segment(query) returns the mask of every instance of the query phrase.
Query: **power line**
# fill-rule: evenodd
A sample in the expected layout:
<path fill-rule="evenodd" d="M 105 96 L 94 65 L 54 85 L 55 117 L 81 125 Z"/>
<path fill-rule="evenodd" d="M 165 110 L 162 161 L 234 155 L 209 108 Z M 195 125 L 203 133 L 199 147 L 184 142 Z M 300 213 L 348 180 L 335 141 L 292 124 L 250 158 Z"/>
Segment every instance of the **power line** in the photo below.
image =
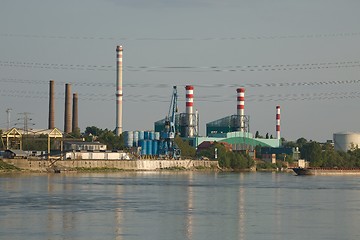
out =
<path fill-rule="evenodd" d="M 247 95 L 247 101 L 250 102 L 255 101 L 259 102 L 264 101 L 290 101 L 297 100 L 301 101 L 314 100 L 322 100 L 343 99 L 347 99 L 360 98 L 360 92 L 356 91 L 348 92 L 340 92 L 335 92 L 298 93 L 278 94 L 272 94 L 266 95 L 262 94 L 256 95 Z M 168 102 L 168 96 L 150 95 L 129 95 L 124 98 L 124 102 Z M 230 102 L 234 101 L 233 96 L 226 95 L 220 94 L 213 94 L 211 95 L 202 96 L 198 95 L 196 98 L 196 101 L 201 102 Z M 79 99 L 85 101 L 114 101 L 115 99 L 114 94 L 93 94 L 90 93 L 86 94 L 79 94 Z M 19 93 L 18 94 L 14 93 L 10 94 L 5 93 L 1 93 L 0 97 L 1 96 L 20 98 L 30 99 L 31 98 L 48 98 L 48 96 L 40 93 L 34 93 L 34 95 Z M 184 98 L 180 97 L 178 101 L 184 101 Z"/>
<path fill-rule="evenodd" d="M 252 88 L 271 87 L 290 87 L 313 86 L 338 85 L 360 84 L 360 80 L 330 80 L 328 81 L 317 81 L 295 82 L 282 82 L 278 83 L 276 82 L 254 83 L 244 83 L 246 84 L 231 83 L 193 84 L 196 88 L 225 88 L 248 87 Z M 66 83 L 70 83 L 74 86 L 85 87 L 103 87 L 114 88 L 116 83 L 102 82 L 73 82 L 55 81 L 56 85 L 63 85 Z M 21 79 L 12 78 L 1 78 L 0 82 L 16 84 L 37 84 L 48 85 L 50 80 Z M 157 88 L 155 89 L 164 88 L 169 88 L 170 85 L 162 83 L 161 84 L 147 83 L 133 83 L 124 83 L 123 86 L 127 88 Z M 6 90 L 2 89 L 0 92 L 15 92 L 21 90 Z M 44 91 L 40 93 L 46 94 L 47 92 Z M 184 85 L 178 85 L 181 86 L 186 86 Z"/>
<path fill-rule="evenodd" d="M 126 37 L 104 36 L 76 36 L 54 35 L 33 34 L 13 33 L 1 33 L 0 37 L 5 38 L 24 38 L 43 39 L 70 40 L 90 40 L 129 41 L 228 41 L 251 40 L 263 40 L 286 39 L 315 39 L 319 38 L 354 37 L 358 37 L 360 34 L 360 32 L 342 32 L 338 33 L 318 33 L 298 34 L 276 35 L 263 35 L 243 36 L 239 36 L 205 37 Z"/>
<path fill-rule="evenodd" d="M 245 65 L 223 66 L 129 66 L 131 65 L 124 66 L 124 71 L 135 72 L 252 72 L 285 71 L 308 70 L 332 69 L 360 67 L 360 61 L 339 61 L 337 62 L 328 62 L 306 63 L 297 63 L 261 65 Z M 25 68 L 46 69 L 65 70 L 88 71 L 116 71 L 116 67 L 109 65 L 91 65 L 69 64 L 50 63 L 30 62 L 6 61 L 0 60 L 0 67 L 12 67 Z"/>

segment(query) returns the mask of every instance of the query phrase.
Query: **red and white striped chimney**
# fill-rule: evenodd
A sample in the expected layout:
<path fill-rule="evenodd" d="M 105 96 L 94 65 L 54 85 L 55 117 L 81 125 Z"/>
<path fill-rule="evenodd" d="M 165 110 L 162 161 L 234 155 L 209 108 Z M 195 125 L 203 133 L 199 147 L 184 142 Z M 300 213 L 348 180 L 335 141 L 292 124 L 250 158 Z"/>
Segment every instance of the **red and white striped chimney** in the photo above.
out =
<path fill-rule="evenodd" d="M 276 138 L 279 139 L 280 139 L 280 106 L 276 106 Z"/>
<path fill-rule="evenodd" d="M 238 88 L 237 91 L 237 115 L 240 116 L 240 131 L 243 132 L 244 130 L 244 112 L 245 92 L 245 88 Z"/>
<path fill-rule="evenodd" d="M 186 137 L 193 137 L 194 135 L 194 128 L 193 124 L 195 119 L 194 120 L 193 107 L 194 87 L 190 85 L 188 85 L 185 87 L 186 91 L 186 108 L 187 122 Z"/>
<path fill-rule="evenodd" d="M 122 100 L 123 96 L 122 87 L 122 54 L 123 50 L 122 46 L 117 46 L 116 51 L 116 58 L 117 64 L 116 71 L 117 69 L 116 82 L 116 126 L 115 131 L 117 136 L 119 136 L 122 132 Z"/>

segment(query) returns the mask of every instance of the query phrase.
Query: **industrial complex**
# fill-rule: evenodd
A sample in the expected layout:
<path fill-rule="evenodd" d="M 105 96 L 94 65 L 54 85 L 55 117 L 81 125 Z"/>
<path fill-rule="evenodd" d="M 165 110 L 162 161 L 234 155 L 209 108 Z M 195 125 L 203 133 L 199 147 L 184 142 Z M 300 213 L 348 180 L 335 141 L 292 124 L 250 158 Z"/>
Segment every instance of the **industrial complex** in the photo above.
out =
<path fill-rule="evenodd" d="M 123 46 L 116 46 L 116 86 L 115 95 L 116 99 L 115 120 L 115 125 L 114 129 L 117 136 L 123 136 L 125 146 L 129 153 L 135 154 L 139 159 L 181 159 L 181 152 L 174 140 L 175 136 L 179 136 L 195 148 L 205 142 L 221 142 L 231 146 L 231 151 L 244 151 L 254 156 L 255 147 L 260 146 L 267 149 L 266 154 L 279 153 L 289 153 L 288 149 L 282 148 L 280 125 L 280 106 L 274 106 L 274 118 L 276 137 L 261 138 L 250 133 L 251 117 L 245 113 L 245 88 L 241 87 L 234 89 L 234 105 L 235 113 L 211 121 L 206 124 L 206 136 L 199 136 L 199 113 L 194 107 L 196 103 L 196 90 L 193 85 L 188 85 L 183 89 L 178 89 L 177 86 L 173 86 L 170 102 L 169 111 L 166 117 L 155 122 L 152 131 L 136 129 L 129 131 L 123 131 L 122 117 L 123 99 L 122 75 L 123 67 Z M 65 135 L 79 130 L 78 105 L 78 93 L 71 93 L 71 83 L 65 84 L 65 100 L 64 123 L 63 131 L 56 128 L 55 119 L 55 99 L 54 80 L 49 81 L 49 103 L 48 126 L 47 132 L 49 137 L 48 156 L 50 152 L 50 139 L 61 139 L 61 151 L 66 151 L 65 158 L 74 159 L 92 159 L 96 158 L 107 159 L 131 159 L 129 154 L 104 148 L 100 143 L 86 143 L 80 141 L 66 144 Z M 354 133 L 338 133 L 334 135 L 335 149 L 345 151 L 360 144 L 360 134 Z M 2 140 L 6 149 L 15 148 L 22 149 L 21 143 L 13 144 L 20 139 L 22 134 L 27 133 L 15 128 L 5 130 L 2 136 Z M 178 112 L 178 94 L 185 94 L 186 99 L 185 106 L 185 112 Z M 65 142 L 66 148 L 62 149 Z M 102 152 L 97 154 L 94 152 Z"/>

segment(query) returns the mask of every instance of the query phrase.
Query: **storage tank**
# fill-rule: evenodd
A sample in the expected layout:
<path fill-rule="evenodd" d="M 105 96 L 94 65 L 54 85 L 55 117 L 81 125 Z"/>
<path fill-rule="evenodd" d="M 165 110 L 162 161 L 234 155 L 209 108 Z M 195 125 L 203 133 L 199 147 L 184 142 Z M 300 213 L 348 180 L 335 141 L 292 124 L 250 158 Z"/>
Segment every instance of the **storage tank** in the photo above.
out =
<path fill-rule="evenodd" d="M 153 155 L 152 152 L 152 140 L 145 140 L 146 142 L 146 155 L 150 156 Z"/>
<path fill-rule="evenodd" d="M 151 131 L 149 133 L 149 139 L 151 140 L 155 140 L 155 132 Z"/>
<path fill-rule="evenodd" d="M 139 135 L 139 131 L 134 131 L 133 138 L 133 145 L 134 147 L 138 147 Z"/>
<path fill-rule="evenodd" d="M 147 149 L 146 150 L 147 145 L 146 144 L 146 140 L 142 140 L 144 139 L 140 140 L 139 141 L 139 145 L 141 148 L 141 155 L 146 155 Z"/>
<path fill-rule="evenodd" d="M 156 140 L 152 141 L 152 155 L 156 155 L 154 156 L 158 155 L 158 142 L 159 141 Z"/>
<path fill-rule="evenodd" d="M 360 147 L 360 133 L 350 132 L 342 132 L 338 133 L 334 133 L 333 135 L 334 145 L 335 150 L 339 151 L 343 151 L 345 152 L 349 150 L 353 150 L 359 147 Z"/>
<path fill-rule="evenodd" d="M 144 140 L 144 131 L 139 131 L 139 135 L 138 139 L 140 140 Z"/>
<path fill-rule="evenodd" d="M 160 140 L 160 132 L 155 132 L 155 140 Z"/>
<path fill-rule="evenodd" d="M 128 131 L 124 132 L 124 143 L 125 147 L 133 147 L 134 136 L 134 132 L 132 131 Z"/>
<path fill-rule="evenodd" d="M 149 139 L 150 132 L 148 131 L 144 131 L 144 139 L 147 140 Z"/>

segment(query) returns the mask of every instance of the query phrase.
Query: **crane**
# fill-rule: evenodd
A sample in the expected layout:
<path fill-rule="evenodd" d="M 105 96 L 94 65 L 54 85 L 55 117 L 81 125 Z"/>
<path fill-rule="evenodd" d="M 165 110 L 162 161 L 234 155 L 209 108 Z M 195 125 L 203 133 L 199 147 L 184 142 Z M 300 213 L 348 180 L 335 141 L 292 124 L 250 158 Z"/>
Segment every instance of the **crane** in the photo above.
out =
<path fill-rule="evenodd" d="M 165 158 L 176 159 L 180 159 L 181 152 L 174 140 L 175 139 L 176 131 L 175 119 L 177 110 L 177 87 L 173 85 L 173 91 L 172 95 L 169 109 L 168 114 L 165 119 L 165 125 L 164 130 L 161 134 L 161 140 L 163 141 L 163 145 L 160 149 L 160 156 Z"/>

